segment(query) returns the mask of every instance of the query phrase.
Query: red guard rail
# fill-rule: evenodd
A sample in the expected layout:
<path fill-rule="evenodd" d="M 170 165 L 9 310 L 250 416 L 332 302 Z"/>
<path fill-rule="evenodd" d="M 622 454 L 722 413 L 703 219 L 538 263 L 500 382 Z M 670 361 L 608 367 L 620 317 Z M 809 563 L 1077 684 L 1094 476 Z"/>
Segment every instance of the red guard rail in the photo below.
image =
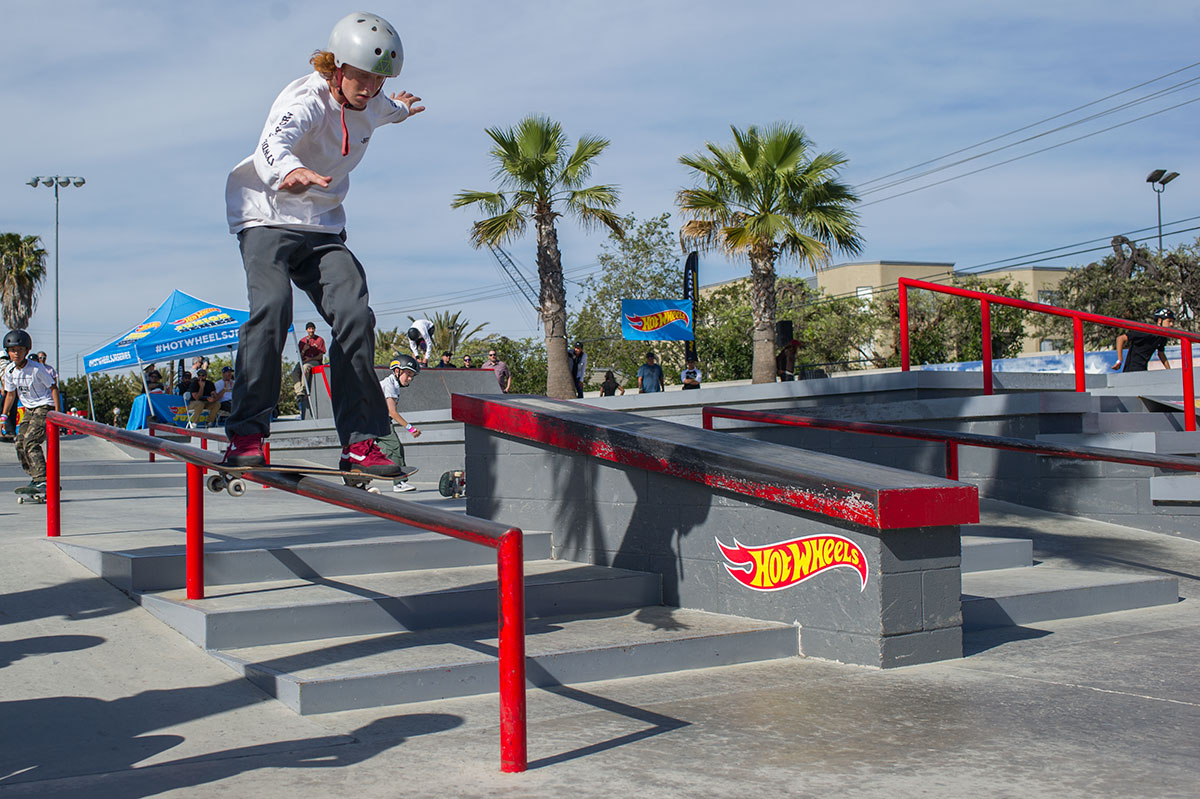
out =
<path fill-rule="evenodd" d="M 1173 457 L 1147 453 L 1131 454 L 1124 450 L 1094 447 L 1073 447 L 1023 439 L 944 431 L 895 425 L 811 417 L 785 412 L 745 410 L 706 405 L 702 410 L 703 429 L 713 430 L 713 418 L 723 418 L 764 423 L 878 435 L 944 443 L 946 448 L 945 475 L 950 480 L 958 480 L 958 445 L 1025 452 L 1048 456 L 1121 463 L 1183 471 L 1200 472 L 1200 459 Z"/>
<path fill-rule="evenodd" d="M 1065 317 L 1072 319 L 1075 383 L 1075 391 L 1085 392 L 1083 322 L 1099 324 L 1109 327 L 1142 331 L 1169 338 L 1178 338 L 1181 343 L 1181 364 L 1185 430 L 1195 431 L 1197 427 L 1193 373 L 1192 342 L 1200 342 L 1199 334 L 1049 305 L 908 278 L 899 278 L 898 283 L 901 370 L 910 370 L 910 356 L 907 293 L 909 287 L 978 300 L 981 304 L 982 339 L 984 394 L 993 394 L 990 306 L 996 304 L 1044 314 Z"/>
<path fill-rule="evenodd" d="M 499 685 L 501 726 L 501 771 L 522 772 L 527 768 L 525 674 L 523 547 L 522 530 L 494 522 L 371 493 L 311 477 L 253 470 L 243 473 L 243 479 L 399 523 L 411 525 L 497 550 L 499 651 Z M 47 536 L 55 537 L 61 534 L 60 430 L 71 430 L 187 462 L 186 586 L 187 599 L 203 599 L 204 502 L 203 464 L 216 465 L 221 456 L 188 446 L 58 412 L 51 412 L 47 418 L 46 432 L 47 490 Z"/>

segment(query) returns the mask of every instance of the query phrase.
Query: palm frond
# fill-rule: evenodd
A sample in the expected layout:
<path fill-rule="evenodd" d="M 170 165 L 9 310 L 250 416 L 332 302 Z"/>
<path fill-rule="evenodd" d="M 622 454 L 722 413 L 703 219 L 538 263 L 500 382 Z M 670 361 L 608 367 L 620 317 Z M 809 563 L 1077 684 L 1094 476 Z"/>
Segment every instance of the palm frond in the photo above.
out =
<path fill-rule="evenodd" d="M 579 140 L 574 151 L 565 164 L 560 177 L 560 184 L 567 188 L 576 188 L 580 186 L 590 177 L 592 161 L 609 146 L 610 141 L 601 137 L 591 136 L 583 136 Z"/>
<path fill-rule="evenodd" d="M 479 248 L 484 246 L 500 244 L 519 237 L 523 234 L 527 223 L 527 218 L 519 209 L 514 207 L 501 214 L 480 220 L 473 224 L 471 231 L 471 242 L 474 247 Z"/>

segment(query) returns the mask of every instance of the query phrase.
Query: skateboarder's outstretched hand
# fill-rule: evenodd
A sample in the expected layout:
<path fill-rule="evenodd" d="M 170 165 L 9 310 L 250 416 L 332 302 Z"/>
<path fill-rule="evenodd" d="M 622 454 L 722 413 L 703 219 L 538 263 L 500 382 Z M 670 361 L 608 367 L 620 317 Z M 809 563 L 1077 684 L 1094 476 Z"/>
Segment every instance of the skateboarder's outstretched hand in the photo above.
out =
<path fill-rule="evenodd" d="M 312 186 L 328 187 L 332 177 L 322 176 L 305 167 L 298 167 L 286 175 L 280 185 L 279 190 L 294 193 L 301 193 Z"/>
<path fill-rule="evenodd" d="M 410 115 L 414 115 L 425 110 L 425 106 L 413 104 L 421 102 L 421 98 L 416 96 L 409 92 L 403 90 L 403 92 L 391 94 L 390 98 L 397 103 L 405 105 L 408 109 Z"/>

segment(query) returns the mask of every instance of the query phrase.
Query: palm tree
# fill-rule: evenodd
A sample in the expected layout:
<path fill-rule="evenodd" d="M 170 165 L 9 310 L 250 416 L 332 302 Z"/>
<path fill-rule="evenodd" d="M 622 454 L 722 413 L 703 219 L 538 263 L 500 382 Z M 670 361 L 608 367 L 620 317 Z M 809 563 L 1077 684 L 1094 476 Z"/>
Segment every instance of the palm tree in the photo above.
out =
<path fill-rule="evenodd" d="M 619 236 L 624 234 L 621 218 L 614 211 L 620 193 L 614 185 L 586 186 L 594 160 L 610 143 L 605 138 L 582 136 L 568 155 L 568 143 L 560 124 L 545 117 L 530 115 L 508 130 L 492 128 L 485 131 L 495 144 L 490 153 L 495 162 L 499 191 L 462 191 L 454 197 L 452 208 L 475 205 L 489 216 L 472 225 L 471 242 L 474 247 L 498 245 L 519 237 L 532 219 L 536 227 L 540 314 L 543 321 L 547 356 L 547 395 L 567 399 L 575 396 L 574 383 L 569 373 L 566 346 L 566 302 L 561 259 L 557 241 L 556 220 L 565 210 L 587 228 L 602 224 Z"/>
<path fill-rule="evenodd" d="M 27 326 L 36 306 L 38 290 L 46 275 L 46 252 L 41 246 L 40 237 L 31 235 L 23 236 L 17 233 L 2 233 L 0 237 L 0 312 L 6 325 L 12 329 L 23 329 Z"/>
<path fill-rule="evenodd" d="M 461 345 L 480 332 L 486 327 L 488 323 L 482 323 L 471 329 L 471 322 L 466 319 L 460 319 L 462 311 L 457 311 L 452 314 L 448 311 L 443 311 L 431 316 L 426 316 L 434 325 L 434 344 L 436 352 L 430 354 L 430 363 L 435 363 L 443 351 L 457 352 Z"/>
<path fill-rule="evenodd" d="M 839 168 L 848 161 L 842 153 L 828 152 L 810 156 L 811 143 L 802 127 L 780 122 L 761 131 L 753 125 L 743 132 L 731 125 L 734 141 L 732 147 L 706 142 L 707 151 L 681 157 L 679 162 L 693 171 L 702 186 L 680 190 L 676 198 L 686 221 L 680 233 L 684 243 L 703 248 L 719 246 L 729 255 L 750 259 L 753 356 L 753 383 L 773 382 L 775 378 L 774 345 L 776 260 L 794 257 L 799 263 L 817 270 L 829 264 L 832 248 L 846 254 L 857 254 L 863 246 L 857 230 L 857 213 L 849 207 L 859 199 L 849 187 L 836 179 Z"/>

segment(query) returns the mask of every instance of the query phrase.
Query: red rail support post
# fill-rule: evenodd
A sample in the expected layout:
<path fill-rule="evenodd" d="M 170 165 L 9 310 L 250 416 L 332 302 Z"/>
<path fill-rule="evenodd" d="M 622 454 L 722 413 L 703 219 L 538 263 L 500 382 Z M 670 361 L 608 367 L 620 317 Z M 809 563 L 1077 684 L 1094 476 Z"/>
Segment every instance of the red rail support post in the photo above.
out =
<path fill-rule="evenodd" d="M 957 481 L 959 473 L 959 462 L 958 443 L 951 441 L 945 441 L 945 478 Z"/>
<path fill-rule="evenodd" d="M 499 605 L 499 682 L 501 729 L 501 771 L 509 773 L 524 772 L 527 767 L 526 703 L 525 688 L 525 626 L 522 535 L 519 530 L 511 529 L 500 538 L 497 550 Z"/>
<path fill-rule="evenodd" d="M 983 300 L 981 304 L 982 362 L 984 395 L 993 395 L 992 352 L 991 318 L 989 301 Z"/>
<path fill-rule="evenodd" d="M 61 469 L 59 428 L 57 424 L 47 420 L 46 427 L 46 436 L 47 532 L 47 537 L 58 537 L 61 533 L 61 517 L 60 513 L 61 491 Z"/>
<path fill-rule="evenodd" d="M 1084 357 L 1084 345 L 1082 319 L 1077 316 L 1072 316 L 1075 382 L 1075 392 L 1084 392 L 1086 388 Z"/>
<path fill-rule="evenodd" d="M 150 437 L 154 437 L 154 428 L 151 423 L 147 428 L 147 433 Z M 155 454 L 153 451 L 149 451 L 149 462 L 154 464 L 155 460 Z M 152 416 L 151 419 L 152 422 Z"/>
<path fill-rule="evenodd" d="M 1183 386 L 1184 418 L 1185 431 L 1195 431 L 1197 426 L 1193 368 L 1192 343 L 1189 339 L 1181 338 L 1181 366 Z"/>
<path fill-rule="evenodd" d="M 908 321 L 907 286 L 901 281 L 898 285 L 898 302 L 900 345 L 900 359 L 902 371 L 910 371 L 910 351 Z"/>
<path fill-rule="evenodd" d="M 203 505 L 204 499 L 203 468 L 188 462 L 186 470 L 187 501 L 186 542 L 185 560 L 186 564 L 186 598 L 191 600 L 204 598 L 204 515 Z"/>

